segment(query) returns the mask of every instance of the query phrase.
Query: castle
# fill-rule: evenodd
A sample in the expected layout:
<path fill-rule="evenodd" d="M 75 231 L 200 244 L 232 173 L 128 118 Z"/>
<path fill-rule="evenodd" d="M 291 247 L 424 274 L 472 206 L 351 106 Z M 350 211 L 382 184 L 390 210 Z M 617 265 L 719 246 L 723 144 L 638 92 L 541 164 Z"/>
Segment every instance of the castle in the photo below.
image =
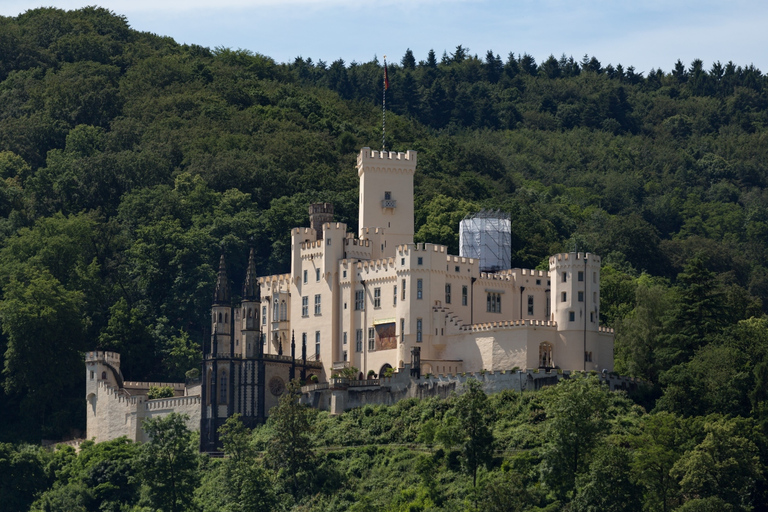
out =
<path fill-rule="evenodd" d="M 287 274 L 258 277 L 257 265 L 251 250 L 240 304 L 233 304 L 224 257 L 220 262 L 212 310 L 210 343 L 205 348 L 195 420 L 201 428 L 201 450 L 214 451 L 218 442 L 216 430 L 231 414 L 240 413 L 248 426 L 263 421 L 291 378 L 329 383 L 337 373 L 358 369 L 352 382 L 364 387 L 368 379 L 407 372 L 410 378 L 484 371 L 495 372 L 521 369 L 613 371 L 613 332 L 599 326 L 600 284 L 600 257 L 587 253 L 572 252 L 552 255 L 548 270 L 481 268 L 481 259 L 447 254 L 446 246 L 414 243 L 414 208 L 413 179 L 417 163 L 416 151 L 397 153 L 363 148 L 358 156 L 359 196 L 359 225 L 357 234 L 347 233 L 347 225 L 333 221 L 333 206 L 326 203 L 309 205 L 309 227 L 291 230 L 291 271 Z M 107 375 L 99 386 L 111 390 L 113 402 L 130 389 L 105 373 L 106 357 L 89 365 L 89 377 Z M 342 403 L 325 403 L 324 398 L 313 405 L 338 411 Z M 196 390 L 182 387 L 176 393 L 190 397 Z M 88 395 L 101 400 L 100 387 Z M 101 428 L 92 429 L 89 415 L 88 437 Z M 145 409 L 154 401 L 142 400 Z"/>

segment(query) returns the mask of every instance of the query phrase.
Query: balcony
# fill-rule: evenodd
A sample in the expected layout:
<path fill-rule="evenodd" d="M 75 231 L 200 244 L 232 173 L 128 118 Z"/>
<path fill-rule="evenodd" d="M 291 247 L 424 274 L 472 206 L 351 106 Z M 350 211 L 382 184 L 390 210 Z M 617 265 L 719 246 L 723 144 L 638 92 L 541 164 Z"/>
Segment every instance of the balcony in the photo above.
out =
<path fill-rule="evenodd" d="M 392 208 L 392 209 L 396 208 L 396 200 L 390 199 L 386 199 L 382 200 L 382 208 Z"/>

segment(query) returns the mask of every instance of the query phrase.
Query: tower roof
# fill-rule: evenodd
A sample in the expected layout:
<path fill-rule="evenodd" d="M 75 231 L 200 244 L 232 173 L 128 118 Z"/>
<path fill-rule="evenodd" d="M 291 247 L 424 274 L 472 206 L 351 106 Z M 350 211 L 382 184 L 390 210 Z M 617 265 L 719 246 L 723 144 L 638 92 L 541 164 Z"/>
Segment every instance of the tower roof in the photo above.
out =
<path fill-rule="evenodd" d="M 243 287 L 243 293 L 242 291 L 243 300 L 248 301 L 260 302 L 260 287 L 258 283 L 258 278 L 256 270 L 255 257 L 255 251 L 253 247 L 251 247 L 249 257 L 245 280 Z"/>
<path fill-rule="evenodd" d="M 222 253 L 220 260 L 218 275 L 213 300 L 214 305 L 227 305 L 231 303 L 231 293 L 230 284 L 226 274 L 226 267 L 224 255 Z"/>

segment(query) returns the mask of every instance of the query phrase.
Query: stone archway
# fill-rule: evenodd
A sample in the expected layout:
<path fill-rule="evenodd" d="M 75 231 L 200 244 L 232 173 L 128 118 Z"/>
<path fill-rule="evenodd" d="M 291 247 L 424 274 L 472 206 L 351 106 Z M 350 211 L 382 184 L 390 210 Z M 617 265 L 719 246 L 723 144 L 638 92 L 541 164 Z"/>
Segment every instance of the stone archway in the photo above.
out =
<path fill-rule="evenodd" d="M 539 344 L 539 349 L 538 368 L 553 368 L 553 351 L 552 344 L 548 342 L 543 342 Z"/>
<path fill-rule="evenodd" d="M 393 370 L 393 368 L 389 363 L 385 363 L 380 369 L 379 373 L 379 377 L 381 378 L 385 376 L 385 372 L 388 370 Z"/>

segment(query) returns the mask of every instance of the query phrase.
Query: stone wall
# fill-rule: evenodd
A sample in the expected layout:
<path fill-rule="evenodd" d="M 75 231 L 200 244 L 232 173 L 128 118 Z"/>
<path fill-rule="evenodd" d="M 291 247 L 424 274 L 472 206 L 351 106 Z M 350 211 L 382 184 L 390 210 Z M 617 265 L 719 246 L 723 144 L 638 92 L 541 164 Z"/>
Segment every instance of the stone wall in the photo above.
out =
<path fill-rule="evenodd" d="M 538 372 L 534 370 L 520 371 L 492 371 L 430 376 L 417 379 L 410 377 L 410 366 L 405 364 L 405 368 L 392 377 L 365 381 L 352 381 L 345 379 L 333 379 L 329 382 L 303 387 L 301 402 L 312 407 L 338 414 L 350 409 L 367 405 L 390 405 L 406 398 L 429 398 L 434 397 L 447 398 L 453 392 L 460 393 L 468 379 L 476 379 L 482 384 L 486 393 L 491 394 L 505 390 L 524 391 L 535 391 L 582 372 L 559 371 L 555 370 Z M 645 383 L 638 379 L 594 372 L 594 374 L 609 385 L 611 390 L 633 390 Z"/>

